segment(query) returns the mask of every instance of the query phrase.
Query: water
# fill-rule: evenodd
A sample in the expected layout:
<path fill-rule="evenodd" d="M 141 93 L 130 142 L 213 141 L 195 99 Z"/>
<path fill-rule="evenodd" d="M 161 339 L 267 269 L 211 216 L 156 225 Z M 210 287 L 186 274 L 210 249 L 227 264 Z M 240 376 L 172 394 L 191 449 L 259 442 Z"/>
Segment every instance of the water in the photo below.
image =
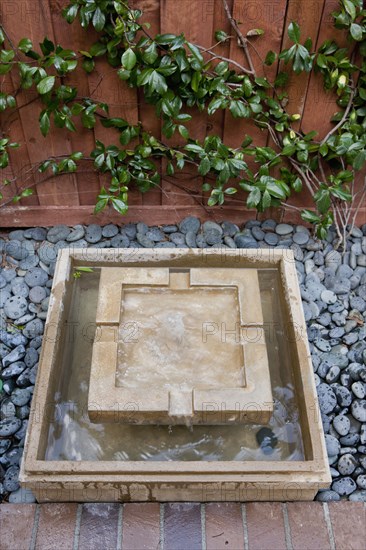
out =
<path fill-rule="evenodd" d="M 263 454 L 256 440 L 256 434 L 262 426 L 253 424 L 214 426 L 153 426 L 111 423 L 99 424 L 89 422 L 87 411 L 88 385 L 93 340 L 95 331 L 95 319 L 100 271 L 96 269 L 93 273 L 85 273 L 73 282 L 73 292 L 60 363 L 60 376 L 54 392 L 54 403 L 50 404 L 50 418 L 44 459 L 49 460 L 74 460 L 191 461 L 229 461 L 304 460 L 304 455 L 298 409 L 294 392 L 294 384 L 291 368 L 291 355 L 286 333 L 278 274 L 276 270 L 268 269 L 259 271 L 262 307 L 264 319 L 274 401 L 274 412 L 268 425 L 277 437 L 278 443 L 271 455 Z M 142 391 L 147 391 L 146 385 Z"/>

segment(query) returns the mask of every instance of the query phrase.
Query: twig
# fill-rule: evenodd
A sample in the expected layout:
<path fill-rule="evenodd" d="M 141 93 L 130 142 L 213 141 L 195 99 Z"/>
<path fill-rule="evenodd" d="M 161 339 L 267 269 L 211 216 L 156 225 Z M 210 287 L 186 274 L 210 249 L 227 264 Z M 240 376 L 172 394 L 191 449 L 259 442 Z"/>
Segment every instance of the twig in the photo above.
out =
<path fill-rule="evenodd" d="M 239 68 L 244 72 L 247 74 L 252 74 L 252 71 L 247 69 L 237 62 L 231 59 L 222 56 L 208 50 L 199 45 L 196 44 L 197 48 L 204 52 L 209 54 L 210 56 L 211 54 L 212 59 L 219 59 L 227 62 L 234 65 Z"/>
<path fill-rule="evenodd" d="M 248 49 L 248 41 L 243 35 L 239 28 L 238 24 L 231 14 L 230 9 L 226 0 L 222 0 L 224 8 L 230 23 L 237 35 L 240 43 L 243 49 L 250 68 L 250 73 L 255 76 L 256 72 Z"/>
<path fill-rule="evenodd" d="M 354 217 L 353 215 L 352 222 L 352 227 L 354 226 L 357 215 L 362 204 L 364 204 L 364 200 L 366 197 L 366 178 L 365 176 L 364 183 L 364 188 L 362 192 L 361 197 L 355 210 Z"/>
<path fill-rule="evenodd" d="M 297 207 L 288 203 L 282 201 L 281 203 L 280 203 L 283 207 L 288 208 L 295 210 L 299 212 L 302 212 L 303 209 Z"/>
<path fill-rule="evenodd" d="M 332 135 L 342 126 L 346 119 L 352 106 L 353 100 L 355 94 L 355 90 L 352 90 L 350 96 L 347 106 L 345 110 L 341 119 L 335 127 L 333 127 L 323 139 L 320 144 L 320 146 L 324 144 L 329 138 Z"/>

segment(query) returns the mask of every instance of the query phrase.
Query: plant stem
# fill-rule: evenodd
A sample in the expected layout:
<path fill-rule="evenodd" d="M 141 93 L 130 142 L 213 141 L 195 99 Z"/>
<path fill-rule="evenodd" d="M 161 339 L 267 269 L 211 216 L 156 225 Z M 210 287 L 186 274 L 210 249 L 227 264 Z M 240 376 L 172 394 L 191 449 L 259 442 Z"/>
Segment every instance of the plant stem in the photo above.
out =
<path fill-rule="evenodd" d="M 230 9 L 226 0 L 222 0 L 225 11 L 230 23 L 238 37 L 238 39 L 243 49 L 250 68 L 250 73 L 255 76 L 256 72 L 248 48 L 248 41 L 243 35 L 239 28 L 238 24 L 231 14 Z"/>

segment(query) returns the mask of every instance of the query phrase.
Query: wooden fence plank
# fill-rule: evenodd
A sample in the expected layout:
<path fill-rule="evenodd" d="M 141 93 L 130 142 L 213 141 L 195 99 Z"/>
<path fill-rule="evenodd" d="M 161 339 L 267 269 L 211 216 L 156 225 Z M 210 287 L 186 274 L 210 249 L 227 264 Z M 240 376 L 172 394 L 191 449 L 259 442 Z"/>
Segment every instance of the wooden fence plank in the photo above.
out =
<path fill-rule="evenodd" d="M 176 9 L 176 0 L 161 0 L 161 33 L 183 33 L 189 41 L 207 48 L 212 45 L 212 37 L 214 12 L 210 2 L 198 2 L 190 0 L 180 0 L 179 9 Z M 179 204 L 194 204 L 201 201 L 201 195 L 202 177 L 198 176 L 196 168 L 186 165 L 184 171 L 177 171 L 175 178 L 176 182 L 182 187 L 179 191 L 164 174 L 165 163 L 163 163 L 162 187 L 163 191 L 162 204 L 177 204 L 177 197 L 179 197 Z M 208 118 L 206 113 L 197 113 L 194 109 L 184 108 L 184 112 L 195 115 L 186 125 L 193 139 L 203 140 L 206 135 Z M 175 136 L 169 140 L 164 138 L 166 142 L 174 146 L 183 144 L 185 141 L 179 136 Z M 192 190 L 195 196 L 191 195 Z M 185 188 L 188 192 L 184 193 Z"/>
<path fill-rule="evenodd" d="M 4 111 L 0 116 L 0 126 L 4 135 L 12 141 L 20 144 L 20 147 L 16 149 L 9 149 L 9 166 L 2 170 L 2 176 L 1 181 L 7 179 L 15 181 L 13 183 L 2 188 L 2 194 L 5 200 L 12 198 L 20 192 L 24 187 L 28 186 L 33 190 L 33 195 L 23 198 L 19 203 L 23 205 L 39 205 L 36 185 L 34 185 L 36 179 L 29 170 L 31 164 L 22 126 L 18 107 Z M 15 96 L 16 92 L 14 88 L 10 74 L 2 75 L 1 84 L 1 92 Z"/>
<path fill-rule="evenodd" d="M 278 51 L 281 43 L 286 4 L 286 0 L 278 0 L 258 2 L 243 0 L 234 0 L 232 14 L 235 20 L 240 23 L 240 29 L 244 37 L 247 32 L 255 28 L 261 28 L 264 32 L 263 36 L 250 38 L 248 47 L 257 76 L 265 76 L 273 82 L 276 72 L 276 67 L 263 67 L 263 61 L 268 50 Z M 234 121 L 230 113 L 225 113 L 224 141 L 231 146 L 236 147 L 240 145 L 246 132 L 254 138 L 255 145 L 266 145 L 267 133 L 254 126 L 252 121 L 241 119 Z M 238 45 L 237 40 L 231 40 L 230 58 L 249 68 L 242 48 Z"/>
<path fill-rule="evenodd" d="M 97 34 L 88 29 L 88 33 L 81 29 L 78 23 L 72 24 L 68 24 L 62 16 L 59 3 L 51 3 L 50 7 L 55 39 L 55 42 L 66 49 L 69 48 L 77 52 L 80 50 L 89 50 L 91 45 L 97 40 Z M 77 182 L 79 201 L 80 205 L 95 204 L 97 195 L 100 188 L 99 178 L 98 174 L 93 171 L 89 161 L 89 171 L 87 176 L 83 171 L 78 171 L 75 175 Z M 84 128 L 79 117 L 74 117 L 74 121 L 76 128 L 76 132 L 66 132 L 64 139 L 68 140 L 72 151 L 82 151 L 86 157 L 90 157 L 91 152 L 95 147 L 94 131 Z M 78 93 L 78 97 L 90 97 L 89 83 L 86 72 L 81 67 L 82 59 L 80 55 L 77 69 L 70 75 L 63 78 L 64 84 L 77 87 Z M 84 161 L 80 166 L 87 164 Z"/>
<path fill-rule="evenodd" d="M 289 47 L 293 44 L 288 35 L 288 27 L 292 21 L 299 24 L 301 29 L 301 41 L 303 44 L 309 36 L 313 43 L 313 48 L 316 47 L 325 0 L 310 0 L 305 3 L 300 0 L 288 0 L 286 15 L 281 46 L 279 52 Z M 277 65 L 277 73 L 284 72 L 289 75 L 289 79 L 285 89 L 288 95 L 288 102 L 286 108 L 287 112 L 291 114 L 298 114 L 303 115 L 310 78 L 310 74 L 305 72 L 299 75 L 295 75 L 290 65 L 285 65 L 281 60 Z M 308 190 L 305 186 L 301 194 L 294 193 L 289 200 L 289 205 L 307 207 L 312 205 L 312 198 Z M 292 125 L 295 130 L 300 129 L 301 123 L 301 119 L 297 122 L 293 122 Z M 273 141 L 269 135 L 267 144 L 274 147 Z"/>
<path fill-rule="evenodd" d="M 22 37 L 28 36 L 33 42 L 36 49 L 39 43 L 46 36 L 52 40 L 53 34 L 49 6 L 48 2 L 35 2 L 31 0 L 20 0 L 14 4 L 6 3 L 7 9 L 3 9 L 3 25 L 8 29 L 14 43 L 17 44 Z M 38 124 L 34 123 L 42 109 L 41 103 L 37 101 L 28 106 L 24 106 L 26 102 L 34 98 L 37 94 L 30 90 L 28 94 L 21 93 L 18 97 L 18 105 L 23 108 L 19 110 L 30 159 L 35 164 L 50 157 L 69 153 L 71 150 L 68 142 L 60 138 L 57 132 L 52 131 L 46 139 L 41 135 Z M 42 184 L 36 185 L 40 204 L 52 204 L 56 205 L 71 204 L 78 204 L 78 198 L 75 175 L 65 175 L 56 179 L 51 179 L 46 185 Z M 17 89 L 17 78 L 12 76 L 13 84 Z"/>
<path fill-rule="evenodd" d="M 319 139 L 322 139 L 334 125 L 330 120 L 333 114 L 340 109 L 336 104 L 336 95 L 332 92 L 326 92 L 323 87 L 322 75 L 318 74 L 312 73 L 310 79 L 306 100 L 306 104 L 303 111 L 303 117 L 301 126 L 302 132 L 307 133 L 315 128 L 319 128 Z M 337 0 L 325 0 L 324 10 L 322 15 L 319 34 L 316 46 L 316 50 L 326 39 L 335 40 L 340 47 L 347 47 L 347 37 L 345 32 L 334 28 L 333 21 L 332 12 L 337 10 L 339 6 Z"/>
<path fill-rule="evenodd" d="M 289 0 L 284 28 L 281 50 L 288 48 L 293 44 L 288 35 L 287 29 L 291 22 L 296 22 L 300 25 L 301 31 L 301 42 L 304 43 L 307 38 L 310 37 L 314 48 L 317 42 L 319 31 L 325 0 L 312 0 L 305 2 L 301 0 Z M 289 99 L 286 109 L 290 114 L 303 114 L 304 106 L 310 78 L 310 74 L 305 72 L 299 75 L 295 75 L 291 67 L 280 61 L 278 72 L 285 72 L 290 76 L 286 88 Z M 300 128 L 300 121 L 293 124 L 295 129 Z"/>
<path fill-rule="evenodd" d="M 104 59 L 99 58 L 96 62 L 96 70 L 89 75 L 90 96 L 95 101 L 106 102 L 109 106 L 109 117 L 121 117 L 126 120 L 131 124 L 137 124 L 138 120 L 138 114 L 137 95 L 136 90 L 128 87 L 127 83 L 120 80 L 117 75 L 118 68 L 113 67 Z M 98 120 L 94 130 L 95 137 L 107 146 L 113 144 L 121 147 L 118 137 L 119 133 L 104 127 Z M 141 204 L 141 194 L 131 188 L 129 195 L 129 202 L 132 204 Z M 102 184 L 106 186 L 110 185 L 110 177 L 102 175 L 100 179 Z"/>
<path fill-rule="evenodd" d="M 148 224 L 157 225 L 177 223 L 189 215 L 196 216 L 203 221 L 210 219 L 218 222 L 229 220 L 241 226 L 248 220 L 253 220 L 257 217 L 266 218 L 258 215 L 255 210 L 250 210 L 241 206 L 225 206 L 218 208 L 206 208 L 196 205 L 178 205 L 174 207 L 170 205 L 132 205 L 125 216 L 120 215 L 112 209 L 104 211 L 96 216 L 93 213 L 93 206 L 50 206 L 46 208 L 42 206 L 16 207 L 8 207 L 1 209 L 1 227 L 28 227 L 34 225 L 51 226 L 62 222 L 68 225 L 98 223 L 102 225 L 113 222 L 119 224 L 142 221 Z M 287 210 L 278 216 L 281 221 L 291 223 L 299 223 L 306 225 L 301 219 L 299 211 Z M 356 224 L 360 225 L 364 223 L 366 218 L 366 207 L 362 207 L 358 212 Z"/>
<path fill-rule="evenodd" d="M 138 120 L 142 122 L 144 129 L 159 139 L 161 138 L 161 122 L 155 112 L 155 107 L 147 103 L 144 99 L 144 94 L 142 90 L 138 90 Z M 149 22 L 150 28 L 146 31 L 153 37 L 160 33 L 160 0 L 135 0 L 131 5 L 136 8 L 140 9 L 144 12 L 139 22 Z M 146 204 L 157 205 L 162 203 L 162 196 L 161 187 L 157 187 L 149 190 L 149 192 L 142 195 L 142 204 Z M 155 160 L 158 172 L 161 173 L 161 160 Z"/>

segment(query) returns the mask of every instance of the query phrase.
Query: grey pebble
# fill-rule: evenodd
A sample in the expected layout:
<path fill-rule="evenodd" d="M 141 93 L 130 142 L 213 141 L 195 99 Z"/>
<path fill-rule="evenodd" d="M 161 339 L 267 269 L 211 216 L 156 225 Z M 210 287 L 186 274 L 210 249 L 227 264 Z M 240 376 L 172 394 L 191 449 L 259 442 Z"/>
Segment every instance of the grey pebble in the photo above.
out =
<path fill-rule="evenodd" d="M 90 225 L 86 227 L 85 235 L 85 239 L 88 243 L 92 244 L 96 243 L 101 240 L 102 236 L 102 229 L 99 225 L 95 224 Z"/>
<path fill-rule="evenodd" d="M 366 423 L 366 400 L 364 399 L 355 399 L 352 403 L 351 407 L 351 411 L 354 418 L 358 421 L 364 423 Z"/>
<path fill-rule="evenodd" d="M 340 496 L 346 496 L 350 495 L 353 491 L 355 491 L 357 487 L 355 482 L 354 481 L 351 477 L 343 477 L 343 478 L 335 480 L 332 484 L 332 490 L 336 491 Z"/>
<path fill-rule="evenodd" d="M 277 234 L 282 236 L 285 235 L 291 234 L 294 230 L 293 226 L 292 226 L 288 224 L 282 223 L 277 225 L 275 231 Z"/>
<path fill-rule="evenodd" d="M 22 424 L 21 420 L 15 417 L 11 418 L 7 418 L 3 420 L 0 421 L 0 436 L 3 437 L 7 437 L 12 435 L 17 432 L 20 428 Z"/>
<path fill-rule="evenodd" d="M 348 417 L 344 415 L 337 415 L 333 420 L 333 426 L 338 433 L 342 436 L 344 436 L 348 434 L 350 429 L 350 421 Z"/>
<path fill-rule="evenodd" d="M 30 287 L 39 286 L 44 286 L 48 280 L 48 274 L 42 269 L 38 267 L 31 269 L 25 276 L 25 280 L 26 284 Z"/>
<path fill-rule="evenodd" d="M 337 467 L 339 472 L 343 476 L 347 476 L 351 475 L 354 471 L 357 465 L 357 460 L 352 456 L 354 455 L 346 453 L 348 454 L 344 454 L 339 458 Z"/>

